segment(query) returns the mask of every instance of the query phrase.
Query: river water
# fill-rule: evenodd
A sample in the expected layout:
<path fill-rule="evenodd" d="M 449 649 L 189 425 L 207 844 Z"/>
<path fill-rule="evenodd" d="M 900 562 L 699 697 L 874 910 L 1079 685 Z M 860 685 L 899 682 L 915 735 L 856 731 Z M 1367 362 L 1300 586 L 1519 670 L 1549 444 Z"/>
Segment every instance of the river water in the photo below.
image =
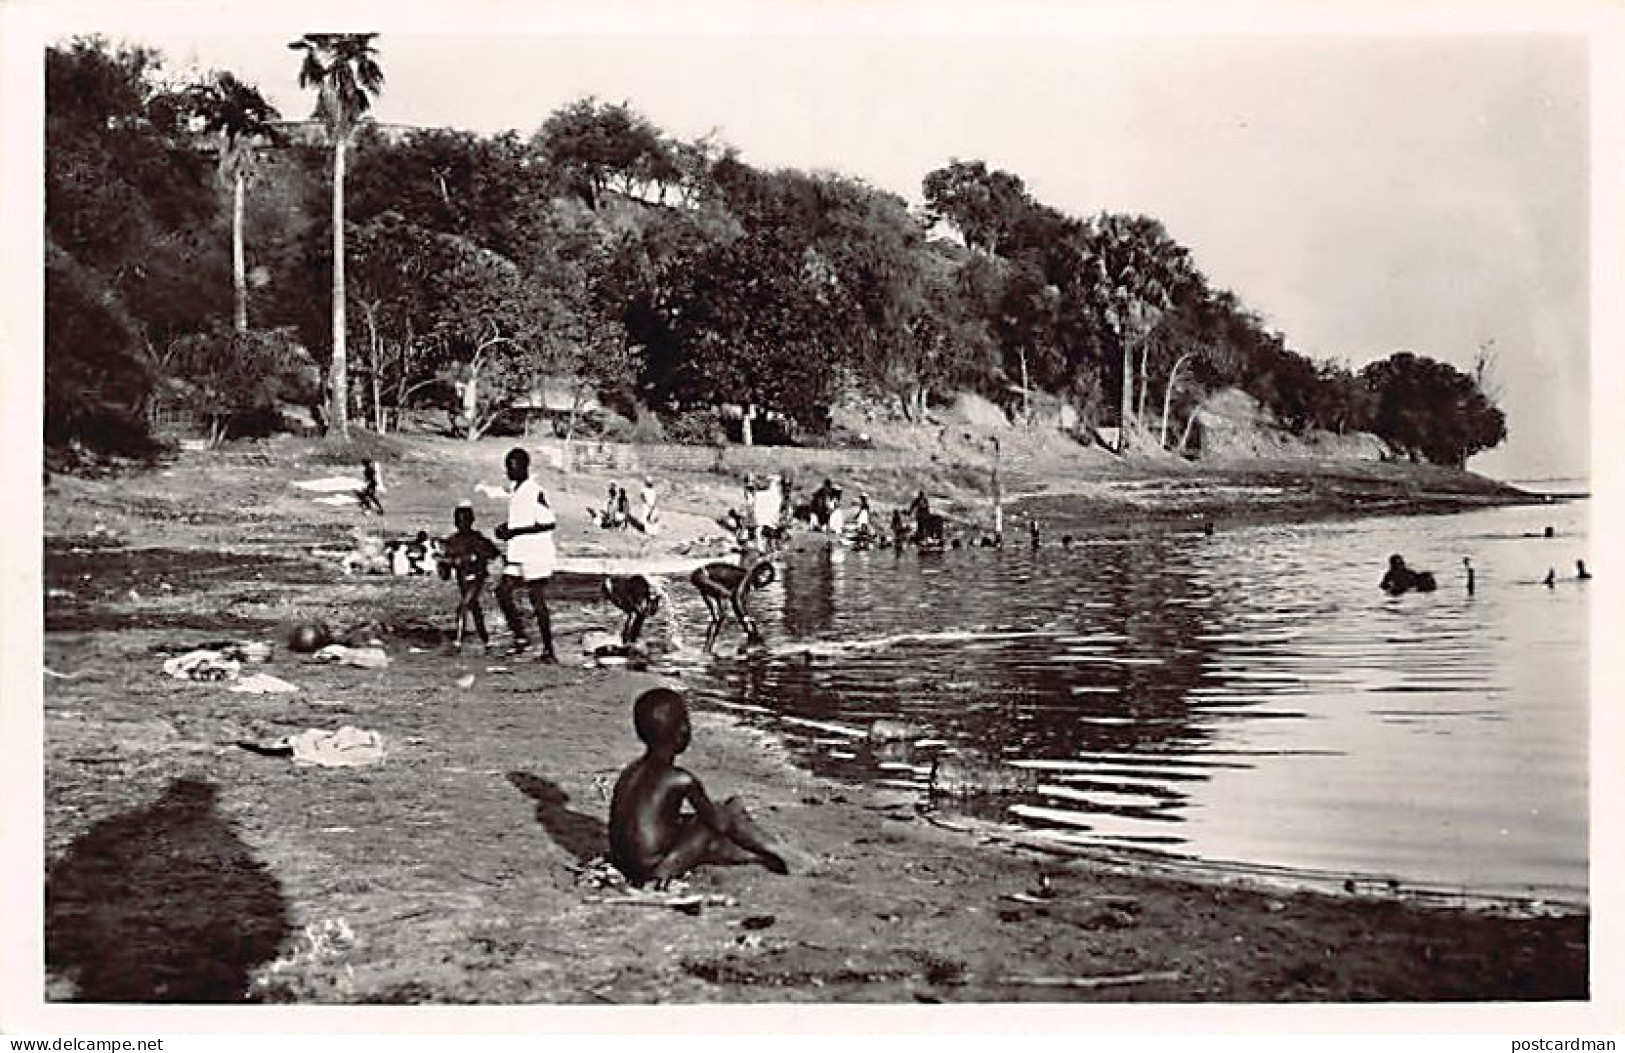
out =
<path fill-rule="evenodd" d="M 932 771 L 1019 774 L 1012 791 L 943 804 L 1022 827 L 1025 835 L 1094 851 L 1156 852 L 1177 865 L 1235 867 L 1310 885 L 1372 881 L 1451 896 L 1528 898 L 1579 905 L 1588 901 L 1588 590 L 1574 564 L 1587 557 L 1588 505 L 1581 501 L 1433 516 L 1201 528 L 1084 522 L 1059 498 L 1029 502 L 1012 520 L 1021 544 L 923 555 L 814 546 L 785 556 L 779 582 L 752 599 L 769 648 L 749 657 L 732 654 L 740 635 L 730 624 L 713 659 L 693 651 L 705 616 L 691 588 L 672 589 L 686 644 L 673 656 L 692 698 L 773 728 L 801 763 L 822 774 L 926 791 Z M 1391 552 L 1438 576 L 1438 592 L 1389 598 L 1376 586 Z M 1030 548 L 1023 529 L 1029 511 L 1044 525 L 1042 546 Z M 1476 588 L 1468 594 L 1463 556 L 1472 559 Z"/>

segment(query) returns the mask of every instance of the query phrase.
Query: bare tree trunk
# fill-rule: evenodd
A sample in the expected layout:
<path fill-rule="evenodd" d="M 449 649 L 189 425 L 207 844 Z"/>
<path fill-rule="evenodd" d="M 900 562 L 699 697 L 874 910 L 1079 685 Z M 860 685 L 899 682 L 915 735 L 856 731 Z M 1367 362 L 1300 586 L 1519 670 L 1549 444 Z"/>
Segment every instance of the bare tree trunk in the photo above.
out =
<path fill-rule="evenodd" d="M 1031 420 L 1029 372 L 1026 347 L 1022 346 L 1019 350 L 1022 386 L 1022 413 L 1024 423 Z"/>
<path fill-rule="evenodd" d="M 1149 355 L 1150 341 L 1148 337 L 1139 340 L 1139 363 L 1135 413 L 1137 421 L 1145 421 L 1146 408 L 1149 392 Z"/>
<path fill-rule="evenodd" d="M 1133 347 L 1127 325 L 1119 326 L 1123 357 L 1118 450 L 1120 454 L 1126 451 L 1133 420 L 1134 392 L 1134 370 Z"/>
<path fill-rule="evenodd" d="M 348 437 L 348 377 L 346 343 L 344 240 L 344 208 L 345 140 L 342 132 L 334 131 L 333 198 L 332 202 L 333 280 L 332 360 L 330 371 L 331 398 L 329 430 L 342 438 Z"/>
<path fill-rule="evenodd" d="M 471 442 L 477 439 L 481 429 L 477 428 L 478 396 L 478 359 L 471 365 L 462 400 L 462 408 L 467 424 L 466 439 Z"/>
<path fill-rule="evenodd" d="M 1196 422 L 1196 416 L 1193 412 L 1187 419 L 1179 443 L 1178 450 L 1181 454 L 1187 449 L 1190 436 Z"/>
<path fill-rule="evenodd" d="M 247 289 L 244 241 L 245 179 L 243 173 L 239 171 L 235 174 L 233 197 L 233 269 L 234 291 L 234 325 L 237 332 L 242 333 L 248 329 Z"/>
<path fill-rule="evenodd" d="M 1192 357 L 1192 353 L 1187 353 L 1179 358 L 1171 369 L 1164 395 L 1164 401 L 1159 438 L 1159 447 L 1165 449 L 1171 409 L 1172 397 L 1176 386 L 1178 373 L 1181 367 Z"/>

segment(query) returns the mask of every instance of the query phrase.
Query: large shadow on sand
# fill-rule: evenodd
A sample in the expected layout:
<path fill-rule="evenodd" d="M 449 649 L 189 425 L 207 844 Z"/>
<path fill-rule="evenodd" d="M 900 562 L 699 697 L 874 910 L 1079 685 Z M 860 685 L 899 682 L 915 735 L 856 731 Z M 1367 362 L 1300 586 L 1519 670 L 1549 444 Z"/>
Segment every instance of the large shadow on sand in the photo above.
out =
<path fill-rule="evenodd" d="M 281 886 L 217 810 L 215 785 L 194 779 L 176 779 L 154 803 L 96 823 L 48 870 L 45 911 L 46 960 L 51 969 L 76 981 L 76 1001 L 113 1002 L 224 1003 L 251 1001 L 247 987 L 251 971 L 272 958 L 291 927 Z"/>
<path fill-rule="evenodd" d="M 572 855 L 578 863 L 585 863 L 608 852 L 608 829 L 605 820 L 567 808 L 571 798 L 557 784 L 528 772 L 514 771 L 507 774 L 508 781 L 536 803 L 537 819 L 553 840 Z"/>

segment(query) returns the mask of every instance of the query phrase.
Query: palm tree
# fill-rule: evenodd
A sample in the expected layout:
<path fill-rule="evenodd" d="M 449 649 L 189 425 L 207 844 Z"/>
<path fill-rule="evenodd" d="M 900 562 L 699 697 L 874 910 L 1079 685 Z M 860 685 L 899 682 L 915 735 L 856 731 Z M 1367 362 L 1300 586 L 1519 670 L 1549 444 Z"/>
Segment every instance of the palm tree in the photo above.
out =
<path fill-rule="evenodd" d="M 344 267 L 344 197 L 345 155 L 348 138 L 385 82 L 371 43 L 378 33 L 351 34 L 308 34 L 288 46 L 305 54 L 298 77 L 302 87 L 318 89 L 316 117 L 322 121 L 330 135 L 334 155 L 332 219 L 333 237 L 333 345 L 330 375 L 330 428 L 341 437 L 347 436 L 347 379 Z"/>
<path fill-rule="evenodd" d="M 203 122 L 203 131 L 220 136 L 219 172 L 222 180 L 229 183 L 233 190 L 233 237 L 234 327 L 240 334 L 248 329 L 247 292 L 243 227 L 246 184 L 252 172 L 254 160 L 253 142 L 257 139 L 272 139 L 273 132 L 270 122 L 280 117 L 278 111 L 253 87 L 244 83 L 228 72 L 216 72 L 212 79 L 192 88 L 192 105 Z"/>

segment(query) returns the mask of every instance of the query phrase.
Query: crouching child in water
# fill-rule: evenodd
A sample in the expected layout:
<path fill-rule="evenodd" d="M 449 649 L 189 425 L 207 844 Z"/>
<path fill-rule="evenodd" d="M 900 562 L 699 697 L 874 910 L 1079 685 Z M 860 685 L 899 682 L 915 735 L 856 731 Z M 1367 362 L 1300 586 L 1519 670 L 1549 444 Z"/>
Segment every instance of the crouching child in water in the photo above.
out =
<path fill-rule="evenodd" d="M 489 637 L 479 600 L 488 578 L 490 561 L 499 557 L 500 553 L 493 541 L 474 528 L 474 510 L 469 502 L 458 504 L 453 517 L 455 532 L 445 538 L 440 547 L 439 572 L 442 580 L 455 580 L 460 592 L 456 611 L 457 625 L 453 650 L 461 652 L 466 623 L 471 619 L 483 646 L 489 651 Z"/>
<path fill-rule="evenodd" d="M 622 645 L 629 646 L 637 644 L 645 621 L 659 610 L 660 597 L 646 577 L 640 574 L 626 576 L 609 576 L 604 580 L 603 591 L 606 598 L 618 609 L 627 615 L 621 634 Z"/>
<path fill-rule="evenodd" d="M 691 726 L 683 696 L 665 687 L 645 691 L 634 704 L 634 727 L 647 750 L 623 770 L 614 789 L 610 807 L 609 832 L 611 860 L 633 885 L 679 877 L 698 865 L 760 864 L 778 875 L 790 872 L 783 856 L 734 797 L 719 806 L 712 802 L 697 777 L 674 763 L 691 741 Z"/>

